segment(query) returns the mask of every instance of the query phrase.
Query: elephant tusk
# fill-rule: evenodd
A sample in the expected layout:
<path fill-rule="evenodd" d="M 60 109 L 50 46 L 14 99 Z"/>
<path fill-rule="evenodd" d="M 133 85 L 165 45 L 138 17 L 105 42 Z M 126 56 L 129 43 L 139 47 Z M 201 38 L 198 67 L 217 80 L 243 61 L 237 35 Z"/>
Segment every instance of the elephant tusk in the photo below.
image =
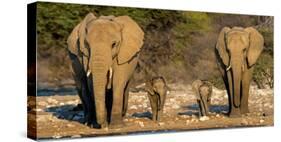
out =
<path fill-rule="evenodd" d="M 87 76 L 88 78 L 91 73 L 89 69 L 87 72 Z"/>
<path fill-rule="evenodd" d="M 109 78 L 111 81 L 113 72 L 112 70 L 112 67 L 110 67 L 109 72 Z"/>
<path fill-rule="evenodd" d="M 231 63 L 226 69 L 226 71 L 229 71 L 231 68 Z"/>

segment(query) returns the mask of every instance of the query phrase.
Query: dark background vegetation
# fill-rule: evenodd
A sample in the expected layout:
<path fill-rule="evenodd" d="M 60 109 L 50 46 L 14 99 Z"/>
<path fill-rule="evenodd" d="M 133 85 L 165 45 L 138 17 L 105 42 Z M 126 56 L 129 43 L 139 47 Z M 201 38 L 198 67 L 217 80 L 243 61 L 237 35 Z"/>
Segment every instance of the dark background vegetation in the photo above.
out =
<path fill-rule="evenodd" d="M 151 9 L 112 7 L 71 4 L 43 3 L 38 3 L 37 19 L 38 51 L 37 57 L 38 61 L 38 79 L 39 83 L 45 82 L 59 84 L 72 80 L 72 76 L 70 72 L 70 61 L 67 54 L 67 47 L 66 40 L 72 30 L 84 17 L 87 13 L 92 12 L 97 16 L 106 15 L 113 15 L 118 16 L 123 15 L 127 15 L 134 19 L 141 27 L 145 33 L 145 42 L 140 57 L 141 61 L 134 75 L 134 83 L 141 83 L 151 76 L 158 75 L 164 76 L 169 83 L 177 82 L 182 83 L 189 83 L 196 79 L 204 79 L 212 81 L 219 88 L 223 87 L 221 78 L 217 67 L 214 50 L 217 37 L 222 27 L 227 26 L 231 27 L 236 26 L 248 27 L 249 26 L 255 26 L 263 35 L 265 39 L 265 49 L 257 63 L 254 74 L 254 82 L 261 88 L 268 86 L 273 87 L 273 17 L 226 14 L 198 12 L 176 11 Z"/>

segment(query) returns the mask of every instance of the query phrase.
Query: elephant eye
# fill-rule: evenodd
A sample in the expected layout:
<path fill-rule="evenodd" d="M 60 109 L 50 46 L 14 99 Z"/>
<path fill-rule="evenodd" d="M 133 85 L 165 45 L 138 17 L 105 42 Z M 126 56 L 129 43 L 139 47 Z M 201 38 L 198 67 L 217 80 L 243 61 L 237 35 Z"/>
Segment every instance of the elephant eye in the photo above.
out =
<path fill-rule="evenodd" d="M 112 44 L 112 48 L 116 47 L 117 45 L 117 41 L 114 41 Z"/>

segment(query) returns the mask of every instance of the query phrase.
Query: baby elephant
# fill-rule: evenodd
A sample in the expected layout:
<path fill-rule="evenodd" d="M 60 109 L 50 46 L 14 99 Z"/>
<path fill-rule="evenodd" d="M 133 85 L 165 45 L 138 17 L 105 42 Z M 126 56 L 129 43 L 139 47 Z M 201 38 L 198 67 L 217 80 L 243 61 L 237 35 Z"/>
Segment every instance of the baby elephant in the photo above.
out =
<path fill-rule="evenodd" d="M 211 102 L 212 86 L 212 84 L 211 83 L 207 81 L 196 80 L 192 83 L 192 87 L 197 96 L 197 101 L 199 105 L 200 110 L 199 115 L 202 116 L 207 116 L 209 111 L 209 107 Z"/>
<path fill-rule="evenodd" d="M 155 121 L 160 121 L 163 111 L 165 100 L 167 94 L 168 88 L 166 84 L 165 80 L 162 76 L 158 76 L 151 79 L 150 82 L 148 82 L 146 86 L 146 90 L 148 93 L 148 95 L 150 102 L 152 110 L 152 120 Z"/>

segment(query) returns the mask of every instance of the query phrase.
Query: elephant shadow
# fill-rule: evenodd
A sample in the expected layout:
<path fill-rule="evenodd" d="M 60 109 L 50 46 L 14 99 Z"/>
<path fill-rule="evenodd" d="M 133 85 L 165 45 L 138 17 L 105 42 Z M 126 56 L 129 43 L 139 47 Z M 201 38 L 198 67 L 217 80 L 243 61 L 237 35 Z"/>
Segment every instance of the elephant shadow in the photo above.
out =
<path fill-rule="evenodd" d="M 46 109 L 45 111 L 47 112 L 51 112 L 53 115 L 54 116 L 60 119 L 68 120 L 71 121 L 75 121 L 81 123 L 83 123 L 84 117 L 83 109 L 82 108 L 81 104 L 77 104 L 79 105 L 67 105 L 51 107 Z"/>
<path fill-rule="evenodd" d="M 132 114 L 133 117 L 140 118 L 148 118 L 152 120 L 152 113 L 148 111 L 144 112 L 136 112 Z"/>
<path fill-rule="evenodd" d="M 186 115 L 190 116 L 194 115 L 199 116 L 199 105 L 197 104 L 191 104 L 193 105 L 183 106 L 181 107 L 187 111 L 181 112 L 179 112 L 178 115 Z"/>
<path fill-rule="evenodd" d="M 191 104 L 193 105 L 184 106 L 182 107 L 188 111 L 183 112 L 179 112 L 178 115 L 187 115 L 191 116 L 194 115 L 199 116 L 199 105 L 197 104 Z M 227 114 L 228 110 L 229 110 L 229 106 L 227 105 L 210 105 L 209 108 L 209 112 L 214 113 Z"/>

